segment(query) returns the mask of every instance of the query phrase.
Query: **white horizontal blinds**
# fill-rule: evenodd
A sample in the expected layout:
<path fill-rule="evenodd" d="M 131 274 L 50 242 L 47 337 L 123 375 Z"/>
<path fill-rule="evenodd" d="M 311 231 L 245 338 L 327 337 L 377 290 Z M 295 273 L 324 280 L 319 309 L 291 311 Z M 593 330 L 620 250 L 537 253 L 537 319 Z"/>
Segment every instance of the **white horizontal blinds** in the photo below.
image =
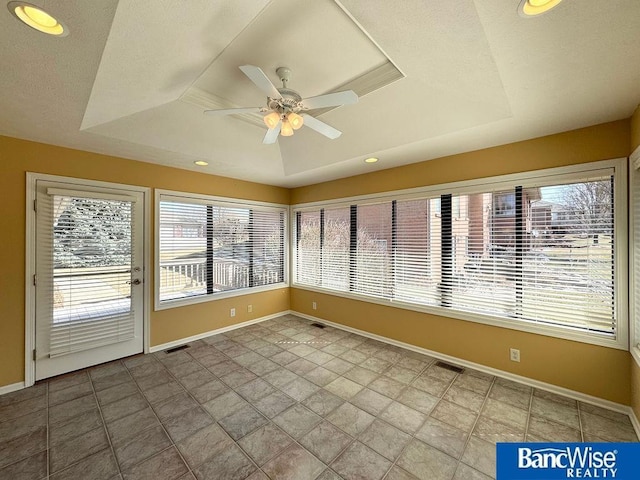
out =
<path fill-rule="evenodd" d="M 390 298 L 392 282 L 392 249 L 393 245 L 392 232 L 392 202 L 381 203 L 357 206 L 357 241 L 355 265 L 355 277 L 352 288 L 353 292 L 384 298 Z"/>
<path fill-rule="evenodd" d="M 635 163 L 631 165 L 631 190 L 632 220 L 633 225 L 632 238 L 632 252 L 633 264 L 632 279 L 633 291 L 631 297 L 632 307 L 631 311 L 634 323 L 634 339 L 631 341 L 640 349 L 640 164 Z"/>
<path fill-rule="evenodd" d="M 38 237 L 39 249 L 38 288 L 48 290 L 45 296 L 51 299 L 51 308 L 38 310 L 48 318 L 43 323 L 48 325 L 49 350 L 48 354 L 52 357 L 128 340 L 134 337 L 134 316 L 131 303 L 131 270 L 134 260 L 132 256 L 132 234 L 135 227 L 132 223 L 132 210 L 133 202 L 121 199 L 109 200 L 107 195 L 92 199 L 86 195 L 75 197 L 69 194 L 60 195 L 55 194 L 40 196 L 38 221 L 45 223 L 39 231 L 46 232 Z"/>
<path fill-rule="evenodd" d="M 465 191 L 429 199 L 413 197 L 318 209 L 299 213 L 298 231 L 305 237 L 304 249 L 298 244 L 298 282 L 302 284 L 319 285 L 326 288 L 390 300 L 476 313 L 511 320 L 558 326 L 616 337 L 613 187 L 613 169 L 601 169 L 589 172 L 532 177 L 521 185 L 502 182 L 475 192 Z M 634 213 L 636 233 L 640 237 L 640 183 L 635 179 Z M 636 267 L 640 272 L 640 254 L 635 255 Z M 321 265 L 319 274 L 316 262 L 319 254 Z M 635 283 L 640 298 L 640 282 Z"/>
<path fill-rule="evenodd" d="M 208 207 L 212 213 L 212 218 L 209 226 L 212 233 L 210 239 L 212 238 L 211 259 L 211 271 L 213 292 L 226 291 L 250 287 L 250 259 L 252 251 L 250 239 L 250 219 L 251 211 L 247 208 L 225 207 L 214 205 Z"/>
<path fill-rule="evenodd" d="M 396 202 L 396 239 L 394 251 L 394 279 L 393 296 L 395 300 L 428 305 L 438 305 L 440 301 L 439 290 L 438 286 L 441 280 L 441 244 L 440 235 L 441 219 L 439 207 L 439 199 L 418 199 L 416 200 L 401 200 Z"/>
<path fill-rule="evenodd" d="M 452 307 L 456 309 L 508 316 L 515 315 L 516 297 L 515 293 L 516 265 L 515 259 L 516 241 L 516 189 L 491 192 L 453 196 L 451 225 L 452 267 L 453 274 L 451 291 Z M 449 214 L 443 210 L 443 216 Z"/>
<path fill-rule="evenodd" d="M 321 214 L 320 210 L 297 212 L 296 217 L 296 236 L 297 248 L 296 281 L 302 284 L 316 286 L 320 285 L 322 276 L 320 260 L 321 260 Z"/>
<path fill-rule="evenodd" d="M 323 212 L 322 269 L 321 273 L 322 277 L 321 283 L 323 287 L 344 292 L 348 292 L 350 288 L 350 209 L 347 205 L 346 207 L 330 208 L 325 208 Z"/>
<path fill-rule="evenodd" d="M 270 285 L 284 282 L 285 251 L 285 209 L 239 204 L 230 202 L 182 199 L 167 196 L 161 198 L 159 208 L 160 221 L 159 258 L 159 297 L 161 302 L 189 297 L 210 295 L 220 292 Z"/>
<path fill-rule="evenodd" d="M 206 280 L 207 276 L 207 207 L 203 204 L 168 201 L 161 201 L 159 207 L 159 295 L 160 301 L 207 294 Z"/>
<path fill-rule="evenodd" d="M 523 267 L 521 316 L 525 319 L 557 324 L 611 334 L 615 334 L 614 270 L 613 177 L 606 176 L 577 182 L 526 188 L 523 193 L 526 204 L 523 244 Z"/>
<path fill-rule="evenodd" d="M 251 220 L 251 242 L 253 251 L 251 259 L 252 269 L 252 277 L 251 282 L 252 286 L 261 286 L 273 284 L 284 281 L 284 213 L 277 211 L 264 211 L 253 208 Z"/>

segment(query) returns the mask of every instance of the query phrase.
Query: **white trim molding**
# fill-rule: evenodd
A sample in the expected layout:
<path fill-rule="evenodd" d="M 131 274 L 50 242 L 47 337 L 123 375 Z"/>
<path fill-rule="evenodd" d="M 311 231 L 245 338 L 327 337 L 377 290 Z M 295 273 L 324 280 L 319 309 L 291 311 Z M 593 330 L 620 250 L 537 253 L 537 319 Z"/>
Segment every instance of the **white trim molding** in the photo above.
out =
<path fill-rule="evenodd" d="M 627 351 L 629 350 L 629 241 L 629 234 L 627 213 L 628 199 L 628 158 L 618 158 L 587 163 L 443 184 L 432 185 L 415 188 L 296 204 L 291 206 L 291 287 L 366 302 L 521 331 Z M 298 282 L 295 218 L 298 213 L 313 212 L 328 208 L 350 207 L 385 202 L 418 199 L 434 199 L 445 193 L 455 195 L 512 190 L 518 185 L 527 188 L 550 186 L 584 182 L 586 178 L 607 178 L 613 175 L 614 187 L 614 226 L 615 230 L 612 261 L 613 291 L 613 309 L 610 320 L 615 323 L 613 331 L 599 332 L 597 326 L 590 328 L 559 319 L 547 322 L 535 317 L 517 316 L 490 309 L 479 303 L 474 310 L 436 300 L 433 305 L 425 304 L 434 299 L 425 295 L 422 299 L 400 299 L 392 293 L 385 296 L 367 295 L 350 286 L 340 285 L 334 289 L 316 285 L 306 281 Z M 387 213 L 382 219 L 389 222 L 393 215 Z M 394 281 L 384 272 L 385 281 Z M 393 262 L 395 253 L 389 253 Z"/>
<path fill-rule="evenodd" d="M 17 383 L 11 384 L 3 386 L 0 386 L 0 396 L 16 391 L 20 390 L 25 388 L 25 382 L 19 382 Z"/>
<path fill-rule="evenodd" d="M 508 372 L 427 349 L 361 330 L 295 311 L 291 311 L 292 314 L 308 320 L 324 324 L 346 331 L 422 354 L 460 366 L 474 369 L 478 371 L 499 377 L 520 383 L 543 390 L 561 395 L 586 403 L 623 413 L 631 416 L 631 407 L 590 395 Z M 640 438 L 640 428 L 635 431 Z"/>
<path fill-rule="evenodd" d="M 628 414 L 633 427 L 637 436 L 640 438 L 640 422 L 635 414 L 635 412 L 632 407 L 627 407 L 630 409 L 629 410 Z"/>
<path fill-rule="evenodd" d="M 149 353 L 152 353 L 176 347 L 195 341 L 214 335 L 220 334 L 240 328 L 259 323 L 285 315 L 292 313 L 290 310 L 287 310 L 251 320 L 213 330 L 205 332 L 199 334 L 158 345 L 153 346 L 149 348 Z"/>
<path fill-rule="evenodd" d="M 640 319 L 636 318 L 636 310 L 635 305 L 640 299 L 635 298 L 636 287 L 640 278 L 636 278 L 640 273 L 635 271 L 636 257 L 637 253 L 635 248 L 636 242 L 640 240 L 636 238 L 636 232 L 637 226 L 635 220 L 637 212 L 635 206 L 637 200 L 634 196 L 634 186 L 637 184 L 640 167 L 640 147 L 639 145 L 629 157 L 629 173 L 628 177 L 629 187 L 629 227 L 628 231 L 629 239 L 628 246 L 629 264 L 629 309 L 630 351 L 639 368 L 640 366 L 640 333 L 639 329 Z"/>
<path fill-rule="evenodd" d="M 289 265 L 290 221 L 290 207 L 284 204 L 264 202 L 227 197 L 223 197 L 160 189 L 155 189 L 153 202 L 155 211 L 154 224 L 154 291 L 152 292 L 154 301 L 154 311 L 177 308 L 184 306 L 213 301 L 290 287 L 289 274 L 290 269 Z M 161 271 L 160 267 L 161 213 L 160 202 L 171 202 L 201 205 L 215 205 L 227 208 L 259 208 L 264 211 L 277 212 L 284 212 L 283 235 L 283 266 L 283 276 L 282 281 L 266 285 L 233 289 L 211 293 L 207 293 L 173 299 L 161 299 L 160 291 L 161 287 Z"/>
<path fill-rule="evenodd" d="M 35 208 L 37 181 L 57 182 L 97 190 L 106 189 L 140 193 L 143 197 L 143 217 L 142 221 L 143 249 L 142 259 L 143 285 L 143 352 L 148 353 L 150 338 L 151 283 L 150 268 L 151 211 L 152 191 L 149 187 L 116 183 L 30 172 L 27 172 L 26 177 L 25 278 L 25 378 L 21 388 L 30 387 L 35 383 L 36 375 L 33 354 L 36 344 L 35 340 L 36 334 L 35 289 L 33 278 L 36 268 L 36 213 Z"/>

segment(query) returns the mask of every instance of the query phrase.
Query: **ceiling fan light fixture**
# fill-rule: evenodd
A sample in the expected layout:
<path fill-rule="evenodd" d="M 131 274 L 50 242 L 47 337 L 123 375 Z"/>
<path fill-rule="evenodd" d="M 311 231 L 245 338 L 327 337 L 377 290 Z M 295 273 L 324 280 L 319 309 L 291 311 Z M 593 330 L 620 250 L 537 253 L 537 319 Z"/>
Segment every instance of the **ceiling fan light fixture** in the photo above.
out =
<path fill-rule="evenodd" d="M 303 126 L 304 122 L 304 121 L 303 117 L 299 115 L 294 112 L 290 112 L 287 116 L 287 120 L 291 125 L 294 130 L 298 130 L 299 129 Z"/>
<path fill-rule="evenodd" d="M 540 15 L 547 12 L 557 6 L 562 0 L 521 0 L 518 8 L 518 12 L 520 16 L 528 18 Z"/>
<path fill-rule="evenodd" d="M 60 37 L 66 36 L 69 32 L 65 25 L 50 14 L 36 6 L 25 2 L 12 1 L 7 4 L 8 9 L 15 17 L 28 26 L 43 33 Z"/>
<path fill-rule="evenodd" d="M 274 111 L 264 116 L 263 119 L 266 125 L 269 129 L 275 128 L 278 124 L 280 121 L 280 114 Z"/>
<path fill-rule="evenodd" d="M 281 133 L 282 136 L 292 136 L 294 132 L 294 130 L 290 122 L 286 119 L 285 118 L 282 122 Z"/>

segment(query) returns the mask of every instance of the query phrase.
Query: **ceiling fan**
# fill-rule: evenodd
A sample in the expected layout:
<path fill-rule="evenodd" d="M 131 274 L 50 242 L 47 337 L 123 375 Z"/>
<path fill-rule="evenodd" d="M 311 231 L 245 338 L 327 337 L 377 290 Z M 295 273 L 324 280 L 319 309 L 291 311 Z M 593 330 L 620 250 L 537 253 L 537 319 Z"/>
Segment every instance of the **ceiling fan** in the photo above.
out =
<path fill-rule="evenodd" d="M 261 90 L 267 94 L 267 107 L 234 108 L 230 109 L 206 110 L 205 114 L 215 116 L 249 113 L 268 113 L 262 118 L 269 129 L 263 140 L 264 144 L 275 144 L 279 133 L 283 136 L 292 136 L 293 132 L 304 125 L 331 139 L 337 139 L 342 132 L 304 112 L 313 109 L 338 106 L 357 103 L 358 99 L 357 94 L 351 90 L 333 93 L 302 99 L 299 93 L 287 87 L 292 71 L 286 67 L 280 67 L 275 71 L 283 84 L 283 88 L 276 88 L 266 75 L 258 66 L 246 65 L 239 67 L 246 76 Z"/>

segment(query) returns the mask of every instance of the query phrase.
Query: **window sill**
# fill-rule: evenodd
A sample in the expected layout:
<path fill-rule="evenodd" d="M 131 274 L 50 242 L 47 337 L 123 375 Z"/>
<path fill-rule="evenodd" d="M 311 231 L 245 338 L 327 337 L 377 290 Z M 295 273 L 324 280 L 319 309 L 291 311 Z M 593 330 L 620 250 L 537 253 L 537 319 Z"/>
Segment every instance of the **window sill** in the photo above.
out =
<path fill-rule="evenodd" d="M 605 334 L 600 335 L 587 333 L 568 327 L 544 325 L 522 320 L 511 320 L 495 316 L 457 310 L 442 307 L 413 304 L 405 302 L 388 300 L 362 295 L 293 283 L 291 287 L 303 290 L 307 290 L 339 297 L 407 310 L 436 315 L 442 317 L 474 322 L 488 325 L 569 340 L 627 351 L 628 348 L 624 340 L 608 338 Z M 638 358 L 640 366 L 640 351 L 636 351 Z"/>

